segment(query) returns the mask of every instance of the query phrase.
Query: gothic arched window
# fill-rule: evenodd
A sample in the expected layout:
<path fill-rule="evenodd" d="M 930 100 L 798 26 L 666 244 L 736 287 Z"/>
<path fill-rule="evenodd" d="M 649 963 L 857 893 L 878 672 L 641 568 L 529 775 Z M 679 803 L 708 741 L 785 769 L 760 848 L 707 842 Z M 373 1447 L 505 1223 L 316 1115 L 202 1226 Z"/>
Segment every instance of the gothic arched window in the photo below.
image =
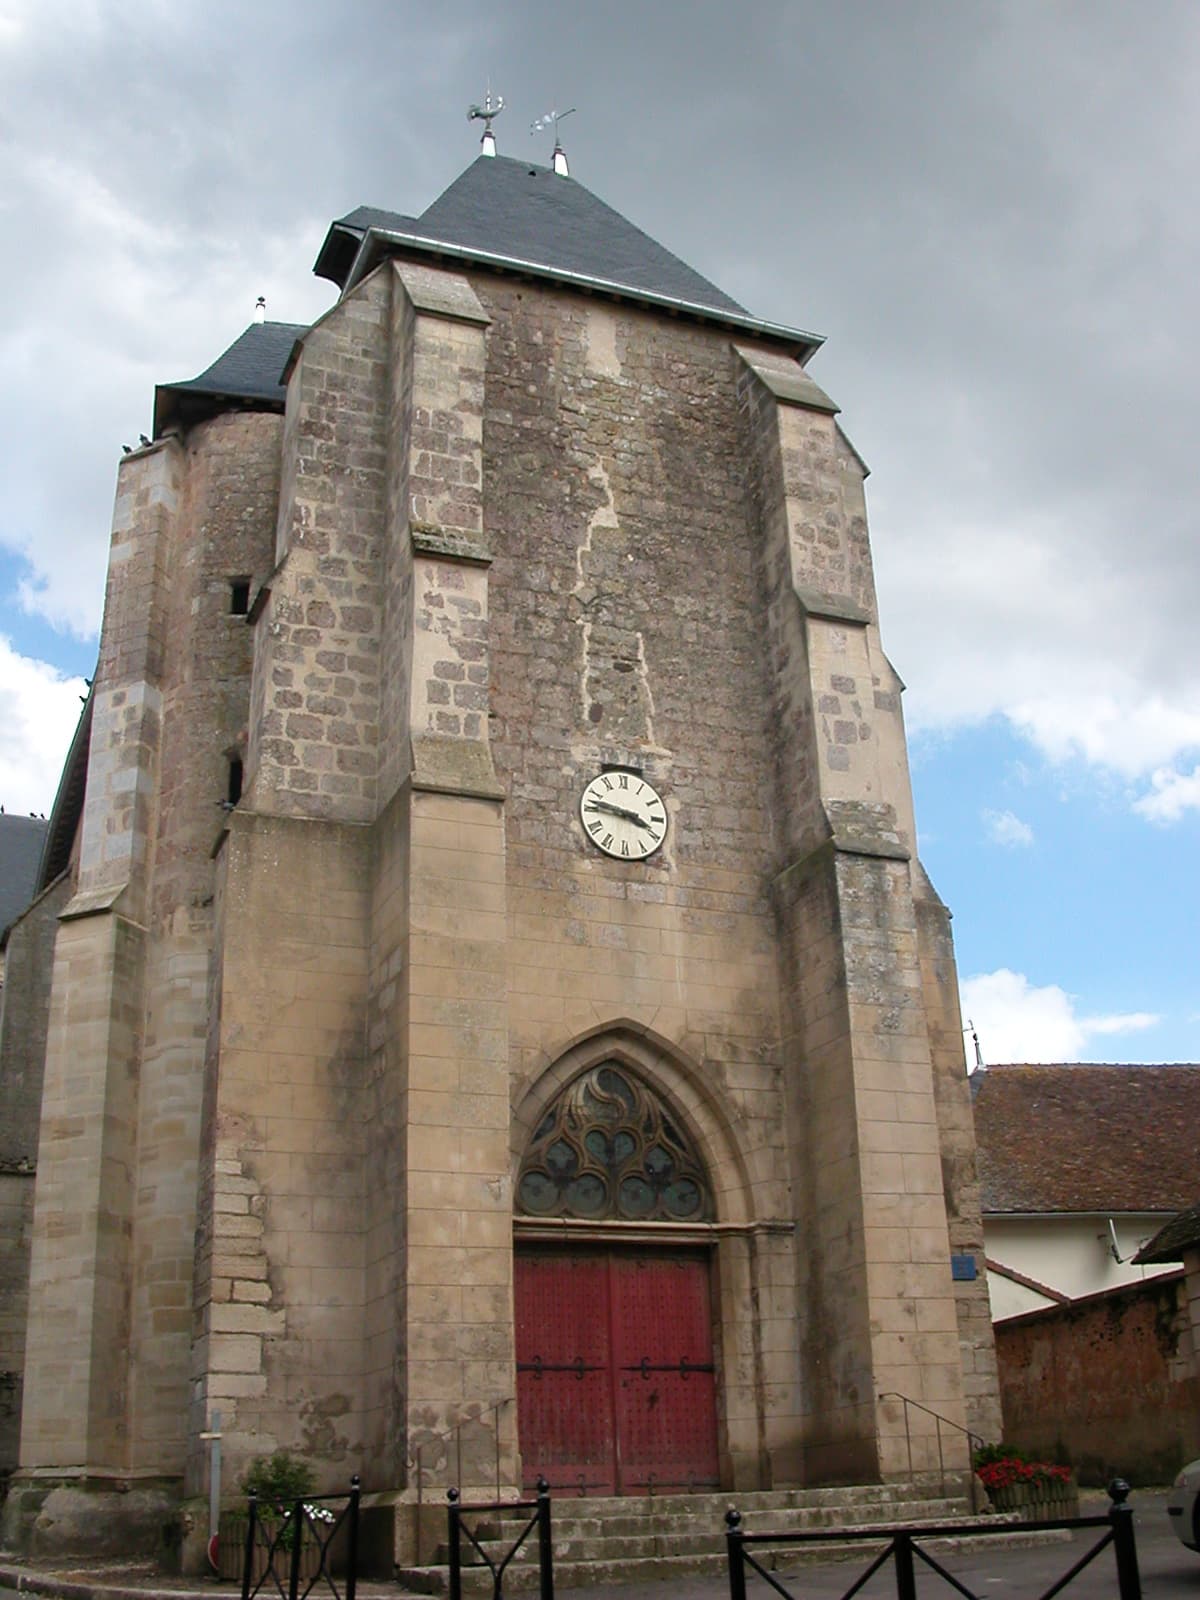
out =
<path fill-rule="evenodd" d="M 714 1213 L 711 1192 L 700 1158 L 659 1097 L 622 1066 L 610 1060 L 573 1080 L 551 1105 L 532 1136 L 521 1167 L 517 1191 L 518 1209 L 534 1217 L 571 1217 L 594 1221 L 616 1218 L 640 1221 L 712 1221 Z"/>

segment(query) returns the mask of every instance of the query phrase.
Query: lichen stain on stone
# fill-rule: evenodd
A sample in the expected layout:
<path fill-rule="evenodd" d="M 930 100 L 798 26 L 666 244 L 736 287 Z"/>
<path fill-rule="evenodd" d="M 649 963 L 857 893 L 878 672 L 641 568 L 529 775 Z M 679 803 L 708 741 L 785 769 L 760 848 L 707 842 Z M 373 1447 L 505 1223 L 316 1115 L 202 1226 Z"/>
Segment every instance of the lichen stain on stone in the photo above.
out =
<path fill-rule="evenodd" d="M 302 1450 L 306 1454 L 328 1462 L 337 1462 L 345 1459 L 349 1451 L 349 1441 L 346 1435 L 338 1432 L 335 1426 L 335 1419 L 343 1417 L 351 1410 L 351 1402 L 347 1396 L 339 1392 L 334 1392 L 326 1396 L 315 1397 L 303 1403 L 300 1410 Z"/>

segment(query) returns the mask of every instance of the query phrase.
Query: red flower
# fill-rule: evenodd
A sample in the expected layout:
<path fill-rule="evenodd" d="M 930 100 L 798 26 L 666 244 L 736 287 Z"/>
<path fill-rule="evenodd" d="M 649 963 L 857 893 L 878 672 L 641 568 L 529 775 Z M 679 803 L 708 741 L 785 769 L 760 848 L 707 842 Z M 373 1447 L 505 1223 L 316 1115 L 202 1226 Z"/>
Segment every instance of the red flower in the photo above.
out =
<path fill-rule="evenodd" d="M 976 1469 L 978 1476 L 988 1490 L 1009 1488 L 1020 1484 L 1047 1485 L 1070 1482 L 1070 1468 L 1043 1462 L 1028 1462 L 1015 1457 L 1005 1457 L 984 1464 Z"/>

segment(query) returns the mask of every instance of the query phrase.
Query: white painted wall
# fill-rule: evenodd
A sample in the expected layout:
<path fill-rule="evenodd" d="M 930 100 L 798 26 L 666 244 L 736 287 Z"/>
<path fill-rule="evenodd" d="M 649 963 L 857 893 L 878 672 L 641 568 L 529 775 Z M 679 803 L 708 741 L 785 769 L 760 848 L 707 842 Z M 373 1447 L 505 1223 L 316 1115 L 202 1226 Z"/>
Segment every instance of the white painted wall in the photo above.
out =
<path fill-rule="evenodd" d="M 984 1217 L 984 1243 L 988 1259 L 1058 1291 L 1073 1299 L 1175 1270 L 1173 1265 L 1133 1266 L 1130 1258 L 1170 1218 L 1165 1212 L 1113 1215 L 1121 1263 L 1112 1256 L 1108 1214 L 1054 1214 L 1020 1217 L 990 1215 Z M 994 1322 L 1055 1303 L 1049 1299 L 990 1270 L 987 1278 Z"/>

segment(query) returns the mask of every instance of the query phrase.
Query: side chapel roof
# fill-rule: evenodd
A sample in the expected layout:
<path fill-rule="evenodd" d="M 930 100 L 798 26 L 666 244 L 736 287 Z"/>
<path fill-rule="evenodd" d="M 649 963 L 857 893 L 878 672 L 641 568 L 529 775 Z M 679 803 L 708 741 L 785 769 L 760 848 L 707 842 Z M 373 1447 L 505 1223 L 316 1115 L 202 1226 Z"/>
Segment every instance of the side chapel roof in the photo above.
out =
<path fill-rule="evenodd" d="M 282 373 L 297 340 L 307 331 L 304 325 L 268 321 L 252 324 L 202 373 L 194 378 L 156 387 L 153 437 L 158 438 L 172 424 L 188 425 L 219 412 L 238 407 L 283 412 L 286 396 Z"/>
<path fill-rule="evenodd" d="M 36 892 L 38 869 L 48 825 L 44 818 L 5 813 L 0 815 L 0 944 L 9 926 L 24 910 Z"/>
<path fill-rule="evenodd" d="M 1200 1064 L 1118 1065 L 1116 1064 L 1005 1065 L 972 1075 L 978 1163 L 984 1214 L 1176 1212 L 1194 1200 L 1198 1178 L 1197 1131 L 1200 1127 Z"/>

